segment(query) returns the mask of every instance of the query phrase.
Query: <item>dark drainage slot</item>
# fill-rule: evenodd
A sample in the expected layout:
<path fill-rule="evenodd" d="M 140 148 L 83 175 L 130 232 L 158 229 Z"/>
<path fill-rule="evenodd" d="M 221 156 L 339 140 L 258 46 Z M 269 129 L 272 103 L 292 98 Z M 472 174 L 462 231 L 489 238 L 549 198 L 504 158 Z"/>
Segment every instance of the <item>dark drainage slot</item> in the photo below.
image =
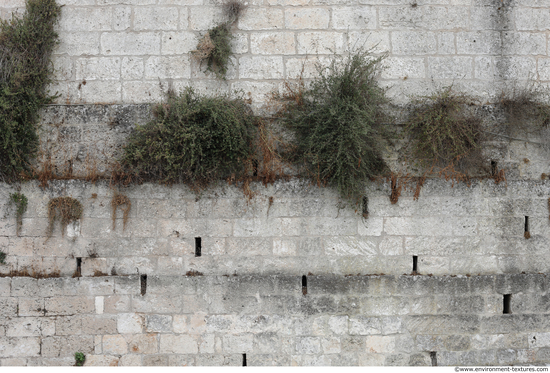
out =
<path fill-rule="evenodd" d="M 252 160 L 253 174 L 254 177 L 257 177 L 258 175 L 258 170 L 259 164 L 258 160 L 254 160 L 256 159 Z"/>
<path fill-rule="evenodd" d="M 146 294 L 147 286 L 147 275 L 141 275 L 140 278 L 141 290 L 141 294 L 142 296 Z"/>
<path fill-rule="evenodd" d="M 196 257 L 200 257 L 202 254 L 201 255 L 202 247 L 202 241 L 201 237 L 195 237 L 195 255 Z"/>
<path fill-rule="evenodd" d="M 418 270 L 418 256 L 413 256 L 413 267 L 412 272 L 413 274 L 417 274 Z"/>
<path fill-rule="evenodd" d="M 430 352 L 430 354 L 431 362 L 432 366 L 437 366 L 437 354 L 434 350 L 433 352 Z"/>
<path fill-rule="evenodd" d="M 247 363 L 246 354 L 243 354 L 243 361 L 242 366 L 247 366 Z"/>
<path fill-rule="evenodd" d="M 367 219 L 369 215 L 368 206 L 368 197 L 364 196 L 362 200 L 362 214 L 363 218 Z"/>
<path fill-rule="evenodd" d="M 529 217 L 527 216 L 525 216 L 524 231 L 524 235 L 525 239 L 529 239 L 531 236 L 530 237 L 529 226 Z"/>
<path fill-rule="evenodd" d="M 307 278 L 304 274 L 302 277 L 302 291 L 303 295 L 306 295 L 307 293 Z"/>
<path fill-rule="evenodd" d="M 81 277 L 82 269 L 82 258 L 76 258 L 76 270 L 73 276 L 74 277 Z"/>
<path fill-rule="evenodd" d="M 503 296 L 503 314 L 511 314 L 511 294 L 506 294 L 504 295 Z"/>

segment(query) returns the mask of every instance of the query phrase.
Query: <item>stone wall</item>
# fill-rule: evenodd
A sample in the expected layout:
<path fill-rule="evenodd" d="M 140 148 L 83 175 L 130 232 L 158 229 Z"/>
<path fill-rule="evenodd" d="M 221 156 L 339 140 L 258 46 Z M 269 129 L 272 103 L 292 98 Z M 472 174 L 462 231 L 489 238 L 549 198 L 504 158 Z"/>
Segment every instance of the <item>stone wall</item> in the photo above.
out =
<path fill-rule="evenodd" d="M 20 186 L 0 184 L 0 251 L 8 254 L 0 278 L 0 365 L 73 365 L 75 352 L 85 352 L 88 365 L 242 365 L 245 356 L 248 365 L 458 365 L 548 364 L 550 360 L 550 327 L 548 323 L 548 274 L 550 270 L 549 149 L 543 145 L 539 134 L 504 132 L 503 113 L 490 104 L 477 107 L 488 131 L 498 132 L 484 144 L 487 159 L 506 171 L 506 181 L 474 180 L 470 185 L 429 178 L 414 201 L 414 182 L 404 189 L 397 203 L 391 205 L 389 180 L 373 181 L 364 193 L 368 200 L 368 219 L 350 208 L 340 208 L 334 190 L 315 187 L 298 178 L 269 185 L 253 184 L 254 198 L 247 200 L 240 189 L 222 182 L 198 196 L 184 186 L 136 185 L 118 190 L 129 197 L 133 207 L 125 230 L 120 209 L 113 225 L 110 203 L 115 191 L 106 181 L 82 182 L 91 170 L 104 175 L 134 127 L 150 119 L 149 103 L 161 100 L 161 86 L 179 89 L 189 85 L 206 92 L 242 90 L 258 110 L 264 107 L 267 93 L 280 89 L 284 80 L 298 77 L 305 62 L 304 78 L 312 77 L 314 61 L 327 62 L 332 52 L 341 53 L 362 44 L 388 54 L 380 80 L 396 104 L 407 104 L 410 94 L 424 94 L 449 83 L 485 101 L 494 101 L 501 88 L 512 81 L 548 83 L 548 57 L 549 5 L 539 0 L 253 0 L 235 28 L 233 65 L 225 82 L 203 73 L 190 54 L 203 32 L 220 20 L 220 5 L 204 0 L 59 0 L 64 6 L 59 27 L 60 43 L 54 55 L 55 81 L 51 88 L 62 96 L 42 112 L 41 163 L 49 153 L 56 172 L 71 180 L 54 180 L 42 189 L 37 181 L 22 183 L 20 191 L 30 199 L 19 236 L 9 197 Z M 78 199 L 84 207 L 83 217 L 62 233 L 58 224 L 49 240 L 46 233 L 48 200 L 64 195 Z M 4 0 L 0 6 L 0 16 L 5 19 L 23 8 L 24 0 Z M 390 149 L 385 158 L 395 170 L 401 164 Z M 502 314 L 509 299 L 511 314 Z"/>
<path fill-rule="evenodd" d="M 0 362 L 4 365 L 73 365 L 75 352 L 84 352 L 87 365 L 242 365 L 245 358 L 247 365 L 520 365 L 528 364 L 543 365 L 550 361 L 550 331 L 547 275 L 507 275 L 439 277 L 425 276 L 307 276 L 307 287 L 303 288 L 300 276 L 147 276 L 145 285 L 141 276 L 48 279 L 0 278 L 0 312 L 4 321 L 0 329 Z M 510 314 L 503 314 L 504 295 L 511 296 Z"/>
<path fill-rule="evenodd" d="M 298 77 L 305 61 L 304 78 L 312 77 L 315 61 L 325 62 L 333 52 L 339 54 L 359 46 L 374 47 L 377 53 L 389 53 L 381 79 L 382 84 L 391 88 L 389 93 L 399 104 L 408 101 L 410 94 L 425 94 L 439 86 L 451 84 L 483 99 L 494 101 L 505 81 L 516 80 L 521 83 L 530 80 L 546 83 L 550 80 L 550 59 L 548 55 L 548 32 L 550 28 L 550 5 L 541 0 L 250 0 L 248 9 L 234 27 L 233 62 L 226 81 L 216 80 L 211 74 L 204 74 L 190 53 L 206 30 L 223 20 L 219 3 L 213 0 L 58 0 L 64 5 L 59 26 L 60 43 L 55 53 L 55 82 L 50 89 L 61 93 L 58 103 L 140 103 L 157 101 L 161 98 L 160 81 L 166 88 L 169 81 L 178 89 L 191 85 L 201 90 L 229 92 L 239 90 L 250 96 L 259 108 L 265 101 L 265 94 L 280 89 L 282 80 Z M 24 7 L 24 0 L 7 0 L 0 3 L 0 15 L 5 18 Z"/>

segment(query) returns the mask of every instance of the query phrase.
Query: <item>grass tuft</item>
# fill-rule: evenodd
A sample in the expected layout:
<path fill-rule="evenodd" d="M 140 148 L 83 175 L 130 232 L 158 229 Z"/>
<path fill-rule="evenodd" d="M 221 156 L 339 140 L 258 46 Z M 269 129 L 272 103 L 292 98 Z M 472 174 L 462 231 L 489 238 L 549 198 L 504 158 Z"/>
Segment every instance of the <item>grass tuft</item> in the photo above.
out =
<path fill-rule="evenodd" d="M 60 219 L 62 236 L 64 235 L 67 225 L 81 218 L 83 211 L 83 207 L 79 201 L 71 197 L 58 197 L 50 200 L 48 207 L 48 219 L 49 223 L 47 229 L 47 236 L 51 238 L 54 228 L 54 222 Z"/>

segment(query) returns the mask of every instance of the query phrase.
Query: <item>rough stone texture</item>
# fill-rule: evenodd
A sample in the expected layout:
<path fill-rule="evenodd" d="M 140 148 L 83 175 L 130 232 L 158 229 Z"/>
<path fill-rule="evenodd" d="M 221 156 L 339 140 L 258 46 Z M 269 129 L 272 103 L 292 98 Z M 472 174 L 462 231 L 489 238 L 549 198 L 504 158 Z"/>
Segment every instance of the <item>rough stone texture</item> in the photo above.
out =
<path fill-rule="evenodd" d="M 519 274 L 513 275 L 459 276 L 402 276 L 381 275 L 367 276 L 311 275 L 307 277 L 308 295 L 302 295 L 301 276 L 158 276 L 157 280 L 165 284 L 192 283 L 193 289 L 210 289 L 210 292 L 178 291 L 157 286 L 147 286 L 146 295 L 140 295 L 139 276 L 113 277 L 115 281 L 132 279 L 136 291 L 131 296 L 130 314 L 118 314 L 118 334 L 113 317 L 96 316 L 94 310 L 78 309 L 73 315 L 52 317 L 48 314 L 34 317 L 13 315 L 1 321 L 7 335 L 0 337 L 0 361 L 2 365 L 70 365 L 75 351 L 83 351 L 87 356 L 86 365 L 241 365 L 244 353 L 250 365 L 431 365 L 430 352 L 436 352 L 438 365 L 547 364 L 550 341 L 549 309 L 536 306 L 547 303 L 549 279 L 545 274 Z M 174 302 L 192 302 L 199 305 L 197 311 L 185 311 L 185 307 L 160 314 L 158 309 L 142 313 L 138 303 L 149 300 L 159 303 Z M 103 278 L 89 278 L 89 287 L 80 288 L 81 278 L 71 278 L 56 282 L 57 294 L 61 294 L 65 285 L 81 289 L 81 297 L 92 297 Z M 512 314 L 503 314 L 502 292 L 512 294 Z M 65 297 L 41 293 L 39 297 L 45 304 L 65 301 Z M 94 329 L 87 323 L 106 326 Z M 29 286 L 39 289 L 38 282 Z M 111 288 L 109 296 L 117 291 Z M 211 299 L 205 304 L 204 297 Z"/>
<path fill-rule="evenodd" d="M 393 67 L 382 76 L 383 85 L 392 87 L 388 93 L 400 103 L 407 102 L 410 94 L 426 94 L 440 86 L 460 82 L 459 86 L 472 87 L 469 92 L 485 101 L 495 101 L 504 82 L 513 80 L 523 84 L 529 80 L 547 83 L 547 33 L 550 28 L 548 3 L 543 1 L 427 1 L 416 2 L 361 0 L 254 0 L 235 25 L 235 56 L 231 74 L 223 85 L 230 91 L 243 88 L 243 80 L 257 87 L 294 76 L 293 70 L 283 68 L 283 64 L 307 54 L 309 59 L 322 58 L 360 46 L 375 47 L 376 53 L 388 53 Z M 172 82 L 176 88 L 191 85 L 210 90 L 220 89 L 220 83 L 204 72 L 199 63 L 188 64 L 198 40 L 207 29 L 225 20 L 220 7 L 213 2 L 148 0 L 144 1 L 60 0 L 63 7 L 59 25 L 60 43 L 54 54 L 55 81 L 50 88 L 60 93 L 58 103 L 141 103 L 159 100 L 158 82 Z M 7 0 L 0 3 L 0 17 L 4 19 L 23 11 L 23 0 Z M 266 101 L 263 92 L 247 87 L 245 93 L 250 92 L 254 107 L 260 109 Z M 411 70 L 411 56 L 422 62 Z M 155 69 L 146 69 L 147 61 L 155 65 Z"/>

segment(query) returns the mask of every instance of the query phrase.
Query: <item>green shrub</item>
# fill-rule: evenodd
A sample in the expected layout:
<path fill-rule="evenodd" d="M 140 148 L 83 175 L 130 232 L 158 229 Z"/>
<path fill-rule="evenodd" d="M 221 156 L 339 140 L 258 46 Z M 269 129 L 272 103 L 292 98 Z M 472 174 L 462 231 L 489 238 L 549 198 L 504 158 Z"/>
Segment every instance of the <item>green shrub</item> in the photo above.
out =
<path fill-rule="evenodd" d="M 179 95 L 169 92 L 167 102 L 156 106 L 154 110 L 155 119 L 144 126 L 138 127 L 130 137 L 121 163 L 127 171 L 145 180 L 156 180 L 166 183 L 185 182 L 198 191 L 214 180 L 244 172 L 246 163 L 253 154 L 252 142 L 256 131 L 256 120 L 248 106 L 241 99 L 230 99 L 224 96 L 212 97 L 201 96 L 189 88 Z"/>
<path fill-rule="evenodd" d="M 37 123 L 40 109 L 54 98 L 46 92 L 46 86 L 50 80 L 51 65 L 50 57 L 57 38 L 54 26 L 60 14 L 60 8 L 54 0 L 27 0 L 25 13 L 22 17 L 0 22 L 0 178 L 8 181 L 18 179 L 22 171 L 29 170 L 29 161 L 36 155 L 38 144 Z"/>
<path fill-rule="evenodd" d="M 468 106 L 473 102 L 468 96 L 453 92 L 450 86 L 430 96 L 420 98 L 414 101 L 415 105 L 405 125 L 405 132 L 410 138 L 407 157 L 412 158 L 416 164 L 424 167 L 454 170 L 466 174 L 486 167 L 482 154 L 480 144 L 483 139 L 482 121 Z"/>
<path fill-rule="evenodd" d="M 5 264 L 5 262 L 6 254 L 2 251 L 0 251 L 0 264 Z"/>
<path fill-rule="evenodd" d="M 285 101 L 281 115 L 283 124 L 295 134 L 295 149 L 289 153 L 289 159 L 302 165 L 307 175 L 318 184 L 334 186 L 342 198 L 357 204 L 364 193 L 367 180 L 386 171 L 387 167 L 382 157 L 382 152 L 386 136 L 385 116 L 381 106 L 387 102 L 384 90 L 379 87 L 376 79 L 382 57 L 373 58 L 368 51 L 360 50 L 346 57 L 335 58 L 327 68 L 318 67 L 318 75 L 308 88 L 304 86 L 282 97 Z"/>
<path fill-rule="evenodd" d="M 218 78 L 225 79 L 229 63 L 229 59 L 232 54 L 231 45 L 231 40 L 233 37 L 230 31 L 230 27 L 229 23 L 223 23 L 207 31 L 207 32 L 202 38 L 197 46 L 197 50 L 193 51 L 194 56 L 200 61 L 207 63 L 207 71 L 213 72 Z"/>
<path fill-rule="evenodd" d="M 86 359 L 85 354 L 81 352 L 76 352 L 75 355 L 75 366 L 83 366 Z"/>
<path fill-rule="evenodd" d="M 18 192 L 10 194 L 10 203 L 14 204 L 16 208 L 16 223 L 17 221 L 16 230 L 18 236 L 22 226 L 22 215 L 26 212 L 28 203 L 28 198 L 23 194 Z"/>

